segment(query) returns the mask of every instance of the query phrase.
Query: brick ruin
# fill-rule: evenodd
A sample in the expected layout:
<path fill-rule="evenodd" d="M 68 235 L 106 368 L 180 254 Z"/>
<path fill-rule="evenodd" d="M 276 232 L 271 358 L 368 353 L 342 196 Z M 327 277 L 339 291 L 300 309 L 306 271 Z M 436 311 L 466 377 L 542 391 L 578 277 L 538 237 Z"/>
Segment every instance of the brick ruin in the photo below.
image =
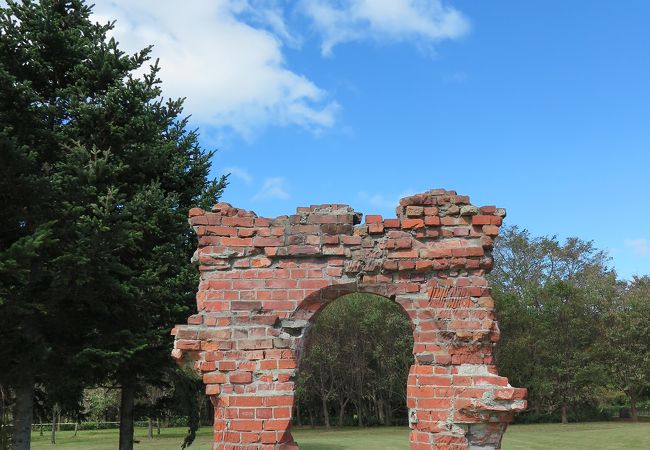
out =
<path fill-rule="evenodd" d="M 294 396 L 294 383 L 308 331 L 319 310 L 342 295 L 357 292 L 379 294 L 401 305 L 413 324 L 415 362 L 409 373 L 407 391 L 411 449 L 498 449 L 505 429 L 515 413 L 526 408 L 526 390 L 511 387 L 505 377 L 498 376 L 492 350 L 500 335 L 485 275 L 492 269 L 491 250 L 506 210 L 492 206 L 474 207 L 466 196 L 439 189 L 401 199 L 394 219 L 369 214 L 361 225 L 361 215 L 347 205 L 329 204 L 298 208 L 296 214 L 272 219 L 258 217 L 253 213 L 220 202 L 209 211 L 191 209 L 189 222 L 198 236 L 198 249 L 193 259 L 201 273 L 197 302 L 198 312 L 173 330 L 175 345 L 172 357 L 199 370 L 215 408 L 213 449 L 298 449 L 290 433 Z"/>

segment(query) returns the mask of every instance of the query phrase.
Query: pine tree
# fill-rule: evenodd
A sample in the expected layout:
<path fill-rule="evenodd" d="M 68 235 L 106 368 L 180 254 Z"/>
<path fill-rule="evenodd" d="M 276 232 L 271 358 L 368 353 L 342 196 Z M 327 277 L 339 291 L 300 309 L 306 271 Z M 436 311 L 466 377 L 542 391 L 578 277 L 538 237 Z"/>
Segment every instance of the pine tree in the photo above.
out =
<path fill-rule="evenodd" d="M 98 24 L 91 21 L 91 9 L 81 0 L 25 0 L 20 3 L 9 1 L 0 11 L 0 204 L 0 340 L 0 381 L 11 386 L 16 394 L 14 446 L 18 449 L 28 448 L 34 383 L 73 379 L 86 383 L 113 378 L 122 387 L 122 411 L 120 449 L 132 449 L 133 402 L 142 383 L 158 377 L 171 366 L 169 329 L 188 314 L 197 282 L 196 273 L 188 262 L 196 243 L 185 222 L 189 207 L 217 202 L 227 180 L 208 180 L 212 153 L 200 148 L 197 131 L 188 131 L 181 100 L 163 100 L 156 61 L 142 77 L 136 74 L 150 59 L 150 46 L 133 55 L 124 54 L 107 34 L 114 24 Z"/>

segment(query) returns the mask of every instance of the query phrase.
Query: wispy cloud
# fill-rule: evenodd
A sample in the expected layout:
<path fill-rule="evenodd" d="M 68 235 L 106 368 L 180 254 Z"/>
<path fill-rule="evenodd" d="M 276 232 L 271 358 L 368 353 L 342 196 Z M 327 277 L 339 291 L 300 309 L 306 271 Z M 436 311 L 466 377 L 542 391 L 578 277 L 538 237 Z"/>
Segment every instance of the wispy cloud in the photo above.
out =
<path fill-rule="evenodd" d="M 270 125 L 279 126 L 296 125 L 317 131 L 333 126 L 338 107 L 325 90 L 306 77 L 290 69 L 287 65 L 283 51 L 284 44 L 295 46 L 300 42 L 287 28 L 282 10 L 276 2 L 260 2 L 253 0 L 219 0 L 186 2 L 179 8 L 155 0 L 114 0 L 96 3 L 94 19 L 101 22 L 117 19 L 114 35 L 125 51 L 133 52 L 154 43 L 153 56 L 160 58 L 164 95 L 172 97 L 187 97 L 185 108 L 197 122 L 233 130 L 246 137 L 254 136 L 257 130 Z"/>
<path fill-rule="evenodd" d="M 269 177 L 271 178 L 266 178 L 262 188 L 253 198 L 255 201 L 272 199 L 285 200 L 290 197 L 287 189 L 287 180 L 283 177 Z"/>
<path fill-rule="evenodd" d="M 362 201 L 366 202 L 371 205 L 384 209 L 394 208 L 398 205 L 399 199 L 397 198 L 387 198 L 381 194 L 369 194 L 366 192 L 360 192 L 359 197 Z"/>
<path fill-rule="evenodd" d="M 302 0 L 301 9 L 313 22 L 315 28 L 323 37 L 321 49 L 324 55 L 330 55 L 334 46 L 345 42 L 365 40 L 384 41 L 416 41 L 429 44 L 443 40 L 461 37 L 469 31 L 470 27 L 469 21 L 461 12 L 444 4 L 444 0 Z"/>
<path fill-rule="evenodd" d="M 393 211 L 399 204 L 400 199 L 414 194 L 416 191 L 409 188 L 398 195 L 385 196 L 387 195 L 377 193 L 371 194 L 364 191 L 357 193 L 360 200 L 383 211 L 382 212 Z M 366 213 L 372 214 L 373 210 Z"/>
<path fill-rule="evenodd" d="M 249 172 L 242 168 L 232 166 L 234 167 L 227 167 L 223 169 L 223 174 L 230 174 L 240 179 L 245 183 L 250 185 L 253 181 L 253 177 Z"/>
<path fill-rule="evenodd" d="M 462 71 L 458 71 L 451 73 L 444 76 L 443 78 L 443 82 L 452 84 L 459 83 L 457 84 L 463 83 L 468 80 L 468 75 L 466 72 Z"/>
<path fill-rule="evenodd" d="M 643 256 L 650 255 L 650 245 L 647 239 L 626 239 L 624 242 L 625 247 L 633 251 L 637 256 Z"/>

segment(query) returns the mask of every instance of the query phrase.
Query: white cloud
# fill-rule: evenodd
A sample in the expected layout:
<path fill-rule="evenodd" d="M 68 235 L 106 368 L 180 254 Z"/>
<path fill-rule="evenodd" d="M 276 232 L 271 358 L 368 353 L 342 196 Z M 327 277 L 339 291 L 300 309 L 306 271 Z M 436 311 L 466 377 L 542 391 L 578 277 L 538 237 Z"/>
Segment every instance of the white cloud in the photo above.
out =
<path fill-rule="evenodd" d="M 338 105 L 328 97 L 327 93 L 310 80 L 288 68 L 283 53 L 283 43 L 294 46 L 300 42 L 288 31 L 281 10 L 272 3 L 264 2 L 264 8 L 247 0 L 190 1 L 182 4 L 152 0 L 113 0 L 96 3 L 94 19 L 104 23 L 110 19 L 118 20 L 113 34 L 125 51 L 133 52 L 154 43 L 153 58 L 159 57 L 164 96 L 186 98 L 185 109 L 198 123 L 233 129 L 241 135 L 249 136 L 259 129 L 271 125 L 298 125 L 316 131 L 333 126 Z"/>
<path fill-rule="evenodd" d="M 289 195 L 286 188 L 287 180 L 283 177 L 272 177 L 266 178 L 262 188 L 253 198 L 253 200 L 263 200 L 274 199 L 285 200 L 289 198 Z"/>
<path fill-rule="evenodd" d="M 235 176 L 243 181 L 247 184 L 251 184 L 253 182 L 253 178 L 251 174 L 243 168 L 236 167 L 227 167 L 223 169 L 223 174 L 231 174 L 231 176 Z"/>
<path fill-rule="evenodd" d="M 322 51 L 325 55 L 330 54 L 334 46 L 342 43 L 361 40 L 394 41 L 417 40 L 428 43 L 457 38 L 468 32 L 470 27 L 469 22 L 458 10 L 444 5 L 444 0 L 341 0 L 336 2 L 331 0 L 302 0 L 301 9 L 314 23 L 315 28 L 323 36 Z"/>
<path fill-rule="evenodd" d="M 650 255 L 650 245 L 647 239 L 626 239 L 624 242 L 625 247 L 632 250 L 635 254 L 639 256 L 643 256 Z"/>

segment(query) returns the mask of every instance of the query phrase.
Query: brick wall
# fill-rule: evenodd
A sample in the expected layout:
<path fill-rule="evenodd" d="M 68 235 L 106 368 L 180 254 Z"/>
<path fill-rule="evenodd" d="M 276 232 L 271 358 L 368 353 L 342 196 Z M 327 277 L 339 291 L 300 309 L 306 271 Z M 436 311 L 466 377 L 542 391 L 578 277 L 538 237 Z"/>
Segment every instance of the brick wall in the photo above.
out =
<path fill-rule="evenodd" d="M 298 208 L 296 214 L 269 219 L 221 202 L 208 211 L 192 208 L 189 220 L 200 241 L 193 259 L 200 269 L 201 279 L 197 295 L 197 313 L 173 330 L 175 338 L 174 358 L 199 370 L 215 408 L 214 449 L 297 449 L 290 432 L 295 377 L 309 327 L 320 308 L 346 293 L 361 292 L 380 294 L 400 304 L 411 319 L 414 331 L 415 364 L 411 367 L 407 387 L 411 449 L 440 449 L 499 448 L 501 437 L 514 413 L 525 409 L 526 390 L 511 387 L 506 378 L 497 375 L 492 352 L 500 336 L 485 275 L 493 267 L 491 248 L 506 211 L 492 206 L 472 207 L 467 196 L 439 189 L 401 199 L 394 219 L 369 214 L 361 225 L 361 215 L 346 205 L 329 204 Z"/>

